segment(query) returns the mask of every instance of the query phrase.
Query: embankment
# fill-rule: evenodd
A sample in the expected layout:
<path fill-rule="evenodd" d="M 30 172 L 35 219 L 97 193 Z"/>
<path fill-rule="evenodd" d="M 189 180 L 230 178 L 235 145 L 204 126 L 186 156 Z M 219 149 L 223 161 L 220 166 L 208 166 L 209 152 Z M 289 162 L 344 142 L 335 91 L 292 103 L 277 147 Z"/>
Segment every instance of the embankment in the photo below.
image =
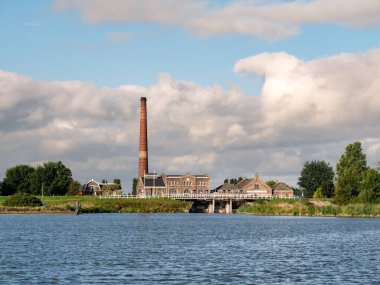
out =
<path fill-rule="evenodd" d="M 257 215 L 268 215 L 291 216 L 324 216 L 347 217 L 380 217 L 380 204 L 363 204 L 359 203 L 355 204 L 338 205 L 329 200 L 314 199 L 284 200 L 277 199 L 268 201 L 263 200 L 247 203 L 238 209 L 238 213 L 243 213 Z"/>
<path fill-rule="evenodd" d="M 0 197 L 0 214 L 70 214 L 75 212 L 75 205 L 76 201 L 80 201 L 80 212 L 83 213 L 177 213 L 188 212 L 191 207 L 191 203 L 187 202 L 167 199 L 149 199 L 145 200 L 135 199 L 99 199 L 99 197 L 83 196 L 50 196 L 46 197 L 39 197 L 45 206 L 37 207 L 8 207 L 4 206 L 4 202 L 7 197 Z"/>

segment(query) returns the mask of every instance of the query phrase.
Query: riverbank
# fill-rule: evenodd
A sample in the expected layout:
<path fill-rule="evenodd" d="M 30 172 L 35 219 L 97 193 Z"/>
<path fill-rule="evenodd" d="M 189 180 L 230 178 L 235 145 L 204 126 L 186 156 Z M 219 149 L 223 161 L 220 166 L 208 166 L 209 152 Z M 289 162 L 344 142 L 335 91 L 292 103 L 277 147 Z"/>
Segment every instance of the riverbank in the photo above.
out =
<path fill-rule="evenodd" d="M 380 217 L 380 204 L 364 204 L 360 203 L 343 205 L 334 204 L 331 200 L 323 199 L 313 199 L 285 200 L 276 199 L 267 201 L 262 200 L 247 203 L 239 208 L 236 212 L 241 213 L 256 215 L 290 216 L 316 216 L 323 217 L 321 216 L 332 217 Z"/>
<path fill-rule="evenodd" d="M 37 207 L 8 207 L 4 206 L 4 201 L 9 197 L 0 196 L 0 214 L 75 214 L 75 203 L 79 200 L 81 213 L 188 213 L 192 206 L 191 202 L 180 201 L 160 198 L 154 199 L 102 199 L 92 196 L 51 196 L 39 197 L 45 206 Z M 237 213 L 257 215 L 286 216 L 305 216 L 350 217 L 380 217 L 380 204 L 358 204 L 338 205 L 327 199 L 303 199 L 291 200 L 276 199 L 272 200 L 258 200 L 255 202 L 249 202 L 239 207 L 236 211 Z"/>
<path fill-rule="evenodd" d="M 100 199 L 99 197 L 89 196 L 51 196 L 39 197 L 45 206 L 37 207 L 10 207 L 4 206 L 4 202 L 8 197 L 0 197 L 0 214 L 75 214 L 75 205 L 78 200 L 80 204 L 80 212 L 83 213 L 179 213 L 188 212 L 191 207 L 191 202 L 179 201 L 168 199 L 150 199 L 146 200 L 136 199 Z"/>

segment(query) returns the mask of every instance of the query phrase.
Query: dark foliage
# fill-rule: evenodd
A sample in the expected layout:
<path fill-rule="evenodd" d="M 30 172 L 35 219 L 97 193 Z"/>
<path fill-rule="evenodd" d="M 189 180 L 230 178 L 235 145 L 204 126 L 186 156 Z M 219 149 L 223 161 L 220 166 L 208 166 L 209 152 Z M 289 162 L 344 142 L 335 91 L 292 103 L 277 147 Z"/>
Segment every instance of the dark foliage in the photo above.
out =
<path fill-rule="evenodd" d="M 363 178 L 363 175 L 367 169 L 366 156 L 363 152 L 360 142 L 355 142 L 350 144 L 345 148 L 345 152 L 340 158 L 337 164 L 336 169 L 337 178 L 336 179 L 336 187 L 334 195 L 337 202 L 342 204 L 349 202 L 353 198 L 358 196 L 360 187 L 360 182 Z"/>
<path fill-rule="evenodd" d="M 333 168 L 329 164 L 324 161 L 306 161 L 300 174 L 298 184 L 304 191 L 305 197 L 313 197 L 314 192 L 316 191 L 318 187 L 322 188 L 323 195 L 330 198 L 333 194 L 334 185 L 333 181 L 334 177 L 334 172 Z"/>
<path fill-rule="evenodd" d="M 42 203 L 40 199 L 32 195 L 24 193 L 19 193 L 9 197 L 4 203 L 5 206 L 14 206 L 19 207 L 30 206 L 28 207 L 42 206 Z"/>
<path fill-rule="evenodd" d="M 30 166 L 26 165 L 18 165 L 7 169 L 5 177 L 3 181 L 2 190 L 2 195 L 11 195 L 18 192 L 31 193 L 30 178 L 34 172 L 34 168 Z"/>
<path fill-rule="evenodd" d="M 137 178 L 133 178 L 132 193 L 132 195 L 137 195 L 137 188 L 138 180 Z"/>

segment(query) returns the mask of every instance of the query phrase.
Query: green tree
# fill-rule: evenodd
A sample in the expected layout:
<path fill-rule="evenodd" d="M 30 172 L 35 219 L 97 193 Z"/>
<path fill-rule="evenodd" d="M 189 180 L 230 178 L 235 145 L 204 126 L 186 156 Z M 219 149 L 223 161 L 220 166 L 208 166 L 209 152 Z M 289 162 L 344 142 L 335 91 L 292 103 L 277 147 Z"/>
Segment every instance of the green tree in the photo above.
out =
<path fill-rule="evenodd" d="M 44 184 L 45 182 L 46 184 L 45 177 L 45 171 L 43 166 L 39 165 L 35 168 L 35 170 L 33 174 L 32 174 L 30 178 L 31 190 L 31 194 L 36 195 L 42 195 Z"/>
<path fill-rule="evenodd" d="M 265 183 L 272 188 L 277 182 L 273 180 L 270 180 Z"/>
<path fill-rule="evenodd" d="M 37 167 L 34 174 L 31 178 L 32 189 L 32 193 L 40 195 L 42 192 L 42 187 L 43 189 L 44 195 L 65 195 L 67 192 L 72 181 L 73 181 L 72 176 L 71 170 L 64 165 L 61 161 L 56 162 L 45 162 L 44 164 Z"/>
<path fill-rule="evenodd" d="M 358 196 L 359 192 L 360 185 L 360 181 L 362 180 L 364 171 L 367 169 L 366 156 L 363 152 L 360 142 L 355 142 L 350 144 L 345 148 L 345 152 L 340 158 L 336 166 L 336 186 L 334 194 L 336 201 L 341 204 L 349 202 L 353 198 Z"/>
<path fill-rule="evenodd" d="M 11 195 L 15 193 L 31 193 L 30 178 L 34 171 L 34 168 L 28 165 L 18 165 L 7 169 L 5 177 L 3 181 L 2 190 L 2 195 Z"/>
<path fill-rule="evenodd" d="M 318 187 L 316 191 L 314 192 L 313 197 L 314 198 L 324 198 L 322 187 Z"/>
<path fill-rule="evenodd" d="M 241 181 L 242 180 L 244 179 L 241 177 L 237 178 L 226 179 L 225 178 L 224 183 L 229 183 L 235 185 Z"/>
<path fill-rule="evenodd" d="M 380 198 L 380 175 L 376 170 L 369 168 L 363 172 L 361 182 L 360 180 L 359 187 L 359 193 L 358 197 L 360 202 L 367 203 L 374 202 L 379 196 Z"/>
<path fill-rule="evenodd" d="M 133 178 L 132 193 L 132 195 L 137 195 L 137 190 L 138 178 Z"/>
<path fill-rule="evenodd" d="M 113 183 L 117 184 L 119 187 L 120 190 L 121 188 L 121 180 L 117 178 L 116 177 L 113 181 Z"/>
<path fill-rule="evenodd" d="M 70 196 L 75 196 L 79 194 L 77 193 L 79 193 L 81 189 L 81 185 L 79 181 L 75 180 L 74 180 L 70 183 L 69 188 L 66 194 Z"/>
<path fill-rule="evenodd" d="M 323 196 L 330 197 L 332 196 L 334 187 L 333 178 L 334 180 L 334 171 L 330 164 L 323 161 L 306 161 L 300 174 L 299 180 L 298 181 L 298 185 L 303 189 L 305 197 L 313 197 L 314 192 L 316 191 L 318 187 L 321 187 Z"/>

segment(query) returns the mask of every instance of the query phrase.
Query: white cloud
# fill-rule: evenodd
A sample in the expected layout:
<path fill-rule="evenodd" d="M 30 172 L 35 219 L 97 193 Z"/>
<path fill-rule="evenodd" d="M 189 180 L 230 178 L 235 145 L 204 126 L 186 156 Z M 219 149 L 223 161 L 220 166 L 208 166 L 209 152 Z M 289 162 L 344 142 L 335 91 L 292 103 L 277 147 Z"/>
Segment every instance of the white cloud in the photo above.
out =
<path fill-rule="evenodd" d="M 217 185 L 226 177 L 251 176 L 258 172 L 268 178 L 296 180 L 304 160 L 323 159 L 335 164 L 347 144 L 360 139 L 368 153 L 369 164 L 373 165 L 379 158 L 380 84 L 380 50 L 372 50 L 362 54 L 344 54 L 308 61 L 304 61 L 285 53 L 266 53 L 243 59 L 236 63 L 235 71 L 264 77 L 262 93 L 258 98 L 243 95 L 235 90 L 226 90 L 219 86 L 202 87 L 192 82 L 175 80 L 168 75 L 162 73 L 157 83 L 151 86 L 124 85 L 117 88 L 103 88 L 92 84 L 75 81 L 63 82 L 44 82 L 28 77 L 4 71 L 0 72 L 0 137 L 1 173 L 5 173 L 6 168 L 21 163 L 35 164 L 40 161 L 61 160 L 72 169 L 75 177 L 83 181 L 90 178 L 107 179 L 120 178 L 124 181 L 136 176 L 137 168 L 139 117 L 139 100 L 142 95 L 148 98 L 150 168 L 159 171 L 183 173 L 190 171 L 196 173 L 209 173 Z"/>
<path fill-rule="evenodd" d="M 57 11 L 77 10 L 81 12 L 83 19 L 88 23 L 123 22 L 149 22 L 181 27 L 200 35 L 207 36 L 241 34 L 252 35 L 272 39 L 278 39 L 296 35 L 303 24 L 313 24 L 330 23 L 359 28 L 366 27 L 380 27 L 380 2 L 376 0 L 333 0 L 275 1 L 266 0 L 262 1 L 229 1 L 224 5 L 211 1 L 191 0 L 187 1 L 173 0 L 131 0 L 127 1 L 119 0 L 56 0 L 53 8 Z"/>

